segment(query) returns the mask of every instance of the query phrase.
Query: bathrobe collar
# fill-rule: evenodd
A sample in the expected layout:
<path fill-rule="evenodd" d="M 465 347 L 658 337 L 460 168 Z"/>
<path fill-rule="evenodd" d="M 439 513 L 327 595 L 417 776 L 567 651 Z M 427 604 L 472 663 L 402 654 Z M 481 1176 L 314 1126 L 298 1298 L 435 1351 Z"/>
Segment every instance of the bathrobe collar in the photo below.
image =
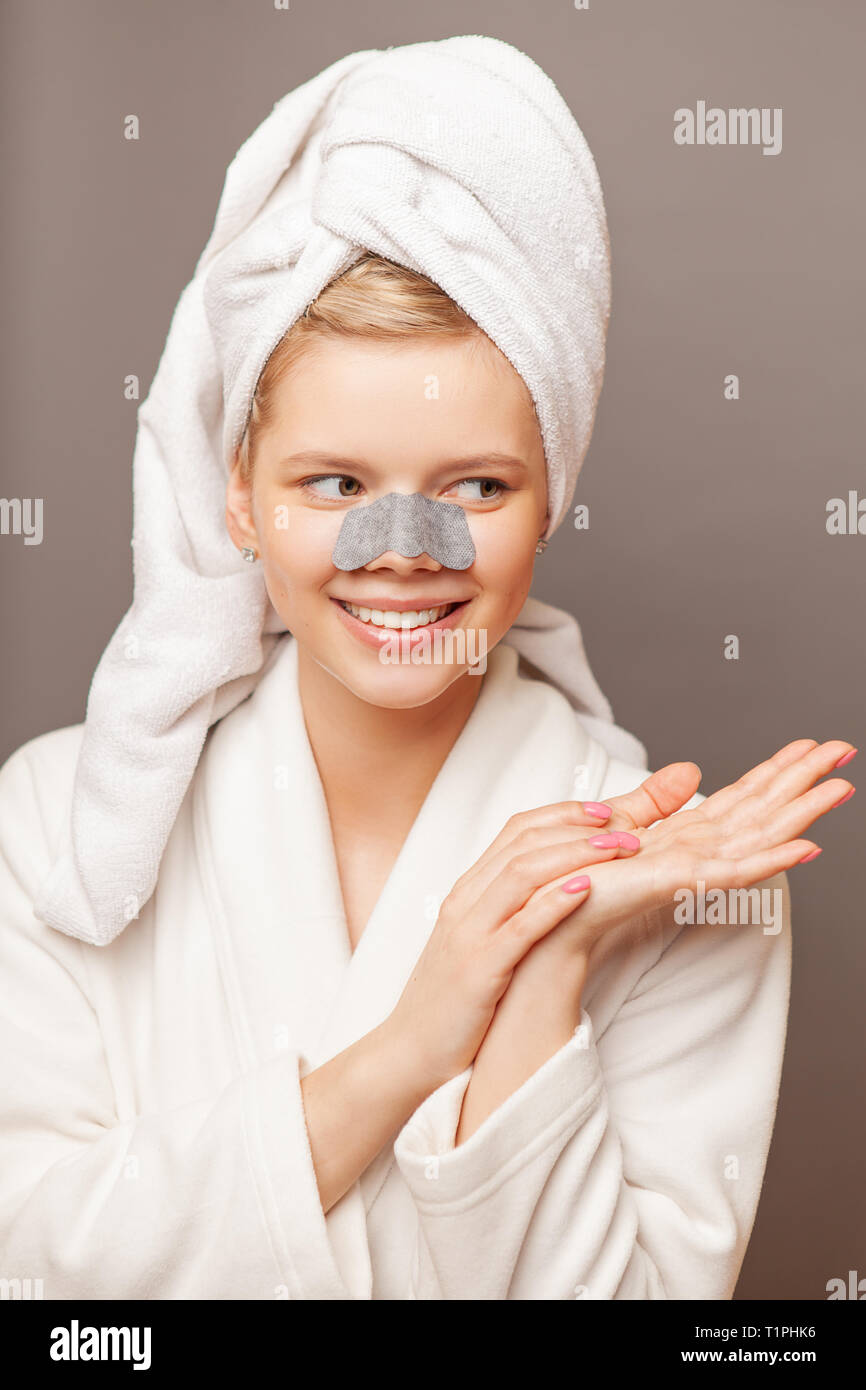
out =
<path fill-rule="evenodd" d="M 243 1070 L 261 1065 L 283 1048 L 302 1054 L 302 1075 L 325 1062 L 383 1021 L 393 1009 L 434 926 L 438 910 L 457 878 L 479 858 L 514 812 L 574 797 L 592 799 L 601 787 L 608 764 L 607 753 L 587 734 L 566 698 L 545 683 L 519 675 L 517 651 L 502 642 L 489 653 L 480 697 L 431 787 L 353 953 L 351 949 L 326 801 L 306 730 L 298 686 L 297 642 L 288 633 L 277 645 L 253 694 L 210 730 L 191 791 L 197 858 L 220 953 L 239 1062 Z M 362 1204 L 357 1184 L 327 1216 L 332 1237 L 348 1242 L 365 1271 L 355 1295 L 363 1298 L 369 1271 Z M 370 816 L 376 816 L 375 789 L 371 787 Z"/>
<path fill-rule="evenodd" d="M 275 1038 L 301 1050 L 317 1066 L 380 1023 L 393 1008 L 431 931 L 440 905 L 458 877 L 478 859 L 514 812 L 575 796 L 591 799 L 608 765 L 604 750 L 587 735 L 567 700 L 546 684 L 518 676 L 518 653 L 502 643 L 491 652 L 480 696 L 418 814 L 356 948 L 351 951 L 326 800 L 305 727 L 298 685 L 297 643 L 288 633 L 276 648 L 254 693 L 214 727 L 203 751 L 193 793 L 197 843 L 213 911 L 226 928 L 249 1021 L 248 1060 L 254 1065 L 274 1052 Z M 370 816 L 376 815 L 375 789 L 371 789 Z"/>

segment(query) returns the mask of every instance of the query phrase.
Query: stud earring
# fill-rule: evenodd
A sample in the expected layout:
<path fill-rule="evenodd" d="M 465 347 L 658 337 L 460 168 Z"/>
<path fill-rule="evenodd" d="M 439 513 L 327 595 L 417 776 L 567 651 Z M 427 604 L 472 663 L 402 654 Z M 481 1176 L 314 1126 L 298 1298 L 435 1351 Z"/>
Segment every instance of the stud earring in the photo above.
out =
<path fill-rule="evenodd" d="M 244 547 L 241 551 L 242 558 L 246 561 L 251 563 L 256 561 L 257 557 L 255 550 L 249 547 Z"/>
<path fill-rule="evenodd" d="M 548 541 L 544 539 L 539 539 L 534 552 L 538 555 L 543 554 L 547 547 Z"/>

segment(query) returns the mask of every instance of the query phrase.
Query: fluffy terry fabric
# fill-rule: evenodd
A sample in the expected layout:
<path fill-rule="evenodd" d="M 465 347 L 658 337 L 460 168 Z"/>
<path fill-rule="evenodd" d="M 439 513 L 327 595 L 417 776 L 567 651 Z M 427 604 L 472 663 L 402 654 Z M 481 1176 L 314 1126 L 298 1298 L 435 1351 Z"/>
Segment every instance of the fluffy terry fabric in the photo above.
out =
<path fill-rule="evenodd" d="M 301 1078 L 383 1021 L 397 1001 L 433 927 L 434 908 L 515 811 L 570 797 L 579 768 L 586 798 L 603 799 L 634 789 L 645 772 L 607 755 L 563 696 L 542 681 L 523 679 L 507 641 L 494 648 L 478 701 L 425 801 L 355 950 L 351 953 L 325 797 L 302 720 L 294 637 L 280 641 L 255 692 L 213 729 L 168 841 L 158 889 L 131 929 L 100 951 L 32 921 L 32 894 L 56 847 L 83 727 L 44 734 L 16 752 L 0 773 L 0 906 L 0 1085 L 6 1116 L 0 1131 L 0 1271 L 43 1278 L 45 1299 L 541 1299 L 584 1301 L 730 1298 L 755 1215 L 771 1135 L 785 1038 L 791 943 L 785 875 L 768 883 L 784 890 L 785 916 L 775 936 L 756 926 L 676 925 L 671 908 L 614 933 L 609 956 L 589 973 L 580 1030 L 455 1149 L 453 1139 L 471 1067 L 428 1096 L 326 1217 L 321 1210 L 305 1124 Z"/>
<path fill-rule="evenodd" d="M 523 377 L 534 399 L 545 448 L 549 494 L 548 535 L 564 517 L 588 443 L 602 377 L 609 302 L 609 254 L 603 198 L 591 153 L 570 111 L 550 79 L 532 60 L 506 43 L 482 35 L 349 54 L 283 98 L 237 153 L 228 170 L 211 237 L 177 306 L 153 385 L 140 410 L 134 461 L 134 600 L 100 659 L 90 690 L 68 824 L 55 863 L 36 897 L 36 915 L 59 931 L 102 945 L 114 939 L 155 888 L 164 847 L 210 727 L 250 694 L 284 625 L 268 600 L 260 568 L 243 563 L 224 524 L 225 483 L 261 369 L 281 336 L 330 280 L 370 249 L 434 279 L 485 331 Z M 567 614 L 530 600 L 512 630 L 515 646 L 527 639 L 527 657 L 595 723 L 592 731 L 614 755 L 646 765 L 638 740 L 614 724 L 610 706 L 592 676 L 577 625 Z"/>

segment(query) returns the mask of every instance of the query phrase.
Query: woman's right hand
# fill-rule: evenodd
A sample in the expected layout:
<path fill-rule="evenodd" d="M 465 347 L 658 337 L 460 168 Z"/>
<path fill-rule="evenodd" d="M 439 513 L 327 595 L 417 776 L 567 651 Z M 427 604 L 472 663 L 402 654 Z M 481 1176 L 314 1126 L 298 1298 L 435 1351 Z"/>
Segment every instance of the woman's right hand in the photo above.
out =
<path fill-rule="evenodd" d="M 585 868 L 637 852 L 640 842 L 634 834 L 615 831 L 616 845 L 607 848 L 589 845 L 589 838 L 605 832 L 606 813 L 592 814 L 594 804 L 568 800 L 512 816 L 480 859 L 458 880 L 443 903 L 432 933 L 387 1024 L 405 1050 L 413 1055 L 431 1091 L 471 1064 L 515 969 L 529 949 L 586 901 L 588 887 L 542 892 L 553 880 L 568 874 L 579 879 Z M 691 796 L 695 786 L 691 785 L 670 809 L 675 809 Z"/>
<path fill-rule="evenodd" d="M 784 870 L 817 847 L 798 836 L 851 787 L 840 779 L 814 786 L 853 745 L 842 743 L 817 744 L 804 740 L 788 745 L 736 783 L 707 799 L 696 812 L 674 816 L 694 794 L 701 774 L 693 763 L 671 764 L 651 776 L 635 793 L 614 799 L 610 823 L 618 844 L 610 849 L 590 845 L 589 837 L 607 829 L 605 821 L 591 816 L 581 802 L 561 802 L 513 816 L 484 855 L 460 878 L 443 904 L 436 925 L 388 1022 L 432 1089 L 466 1068 L 474 1059 L 517 966 L 538 941 L 558 938 L 567 956 L 577 942 L 585 952 L 610 928 L 666 899 L 677 885 L 692 880 L 695 863 L 711 886 L 742 885 Z M 576 912 L 589 898 L 590 886 L 570 894 L 559 880 L 618 858 L 634 860 L 622 874 L 603 868 L 590 877 L 594 890 L 588 911 Z M 563 934 L 553 930 L 575 914 Z M 746 814 L 753 803 L 767 815 Z M 649 831 L 643 827 L 649 818 L 656 822 Z M 734 853 L 732 863 L 717 858 Z M 651 853 L 643 873 L 640 861 Z M 637 835 L 620 827 L 636 827 Z"/>

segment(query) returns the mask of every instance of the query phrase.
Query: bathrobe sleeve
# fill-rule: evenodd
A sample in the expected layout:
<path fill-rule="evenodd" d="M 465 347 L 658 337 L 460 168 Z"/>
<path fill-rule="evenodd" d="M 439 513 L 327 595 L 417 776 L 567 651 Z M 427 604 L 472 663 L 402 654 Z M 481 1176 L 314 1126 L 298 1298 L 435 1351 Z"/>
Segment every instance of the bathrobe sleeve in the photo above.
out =
<path fill-rule="evenodd" d="M 774 925 L 675 925 L 671 911 L 652 914 L 648 924 L 660 948 L 597 1037 L 587 1009 L 574 1036 L 488 1117 L 467 1142 L 454 1149 L 456 1127 L 471 1068 L 442 1086 L 422 1103 L 397 1137 L 394 1154 L 417 1208 L 419 1227 L 412 1297 L 450 1299 L 723 1300 L 732 1296 L 756 1213 L 775 1115 L 786 1030 L 790 975 L 790 915 L 787 877 L 780 874 L 759 887 L 780 890 L 782 911 Z"/>
<path fill-rule="evenodd" d="M 100 1026 L 86 992 L 85 946 L 40 923 L 32 914 L 33 894 L 50 861 L 25 744 L 0 770 L 0 1277 L 42 1279 L 45 1299 L 124 1299 L 139 1298 L 336 1299 L 349 1297 L 335 1265 L 320 1204 L 304 1119 L 298 1056 L 287 1052 L 186 1105 L 119 1121 Z"/>

